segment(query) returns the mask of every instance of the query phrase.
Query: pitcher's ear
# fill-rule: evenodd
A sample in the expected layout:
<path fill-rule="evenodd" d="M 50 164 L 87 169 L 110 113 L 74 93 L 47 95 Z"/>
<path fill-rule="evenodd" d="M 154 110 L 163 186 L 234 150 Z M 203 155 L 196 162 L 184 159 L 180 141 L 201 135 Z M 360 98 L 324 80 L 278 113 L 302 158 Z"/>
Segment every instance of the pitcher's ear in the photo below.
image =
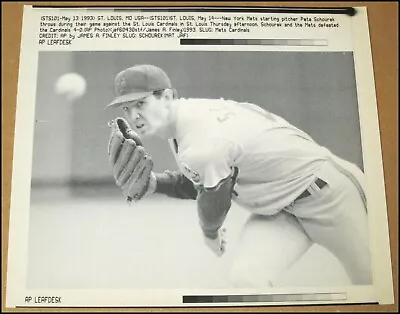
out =
<path fill-rule="evenodd" d="M 165 89 L 163 92 L 163 97 L 169 100 L 172 100 L 174 97 L 174 93 L 172 89 Z"/>

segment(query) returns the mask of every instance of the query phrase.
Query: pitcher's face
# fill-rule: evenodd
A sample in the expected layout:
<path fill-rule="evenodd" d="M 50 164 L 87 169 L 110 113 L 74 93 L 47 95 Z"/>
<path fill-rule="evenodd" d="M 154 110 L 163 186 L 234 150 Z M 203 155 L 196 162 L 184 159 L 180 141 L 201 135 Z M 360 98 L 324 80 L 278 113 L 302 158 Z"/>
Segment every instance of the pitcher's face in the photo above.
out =
<path fill-rule="evenodd" d="M 169 111 L 167 104 L 168 100 L 167 98 L 162 96 L 159 98 L 153 95 L 141 99 L 126 103 L 122 105 L 125 115 L 132 127 L 139 135 L 143 137 L 162 134 L 168 125 Z"/>

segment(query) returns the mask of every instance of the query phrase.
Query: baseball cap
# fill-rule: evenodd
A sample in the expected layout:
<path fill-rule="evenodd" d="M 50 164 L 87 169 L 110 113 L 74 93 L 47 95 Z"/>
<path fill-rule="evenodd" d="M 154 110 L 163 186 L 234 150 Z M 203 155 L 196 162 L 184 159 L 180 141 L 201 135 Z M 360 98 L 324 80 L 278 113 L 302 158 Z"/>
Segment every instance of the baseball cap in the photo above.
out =
<path fill-rule="evenodd" d="M 154 91 L 172 88 L 170 80 L 165 72 L 157 66 L 145 64 L 135 65 L 120 72 L 116 75 L 114 84 L 116 97 L 106 108 L 110 108 L 117 107 L 123 103 L 137 100 L 151 95 Z"/>

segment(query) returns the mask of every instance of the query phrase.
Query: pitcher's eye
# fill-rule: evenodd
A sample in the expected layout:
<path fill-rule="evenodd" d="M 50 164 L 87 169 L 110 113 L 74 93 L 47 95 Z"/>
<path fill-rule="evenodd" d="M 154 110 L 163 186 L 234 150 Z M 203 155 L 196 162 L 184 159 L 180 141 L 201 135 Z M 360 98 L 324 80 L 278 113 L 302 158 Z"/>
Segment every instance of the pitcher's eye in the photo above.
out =
<path fill-rule="evenodd" d="M 128 110 L 128 106 L 123 106 L 122 109 L 123 111 L 127 112 Z"/>
<path fill-rule="evenodd" d="M 137 103 L 136 107 L 139 108 L 143 106 L 144 102 L 145 101 L 141 101 L 137 102 Z"/>

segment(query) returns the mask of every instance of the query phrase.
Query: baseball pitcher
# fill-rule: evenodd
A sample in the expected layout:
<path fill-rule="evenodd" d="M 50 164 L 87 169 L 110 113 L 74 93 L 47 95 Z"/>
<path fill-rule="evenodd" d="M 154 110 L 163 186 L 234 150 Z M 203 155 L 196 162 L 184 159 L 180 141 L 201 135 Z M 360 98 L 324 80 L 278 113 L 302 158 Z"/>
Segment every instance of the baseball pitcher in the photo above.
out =
<path fill-rule="evenodd" d="M 274 281 L 304 254 L 313 243 L 318 243 L 330 251 L 340 260 L 353 284 L 372 284 L 372 275 L 369 245 L 366 199 L 364 191 L 364 174 L 354 165 L 336 156 L 326 148 L 319 145 L 307 134 L 292 125 L 284 119 L 253 104 L 221 99 L 178 99 L 167 75 L 162 69 L 152 65 L 137 65 L 120 72 L 115 79 L 116 98 L 108 107 L 122 109 L 126 117 L 112 120 L 108 152 L 115 180 L 129 202 L 135 202 L 153 193 L 161 193 L 172 197 L 196 200 L 200 227 L 204 236 L 205 243 L 218 257 L 225 252 L 224 223 L 233 201 L 252 214 L 243 228 L 237 254 L 231 269 L 232 282 L 238 286 L 272 286 Z M 153 162 L 140 141 L 143 136 L 157 136 L 169 141 L 180 171 L 159 173 L 153 172 Z"/>

